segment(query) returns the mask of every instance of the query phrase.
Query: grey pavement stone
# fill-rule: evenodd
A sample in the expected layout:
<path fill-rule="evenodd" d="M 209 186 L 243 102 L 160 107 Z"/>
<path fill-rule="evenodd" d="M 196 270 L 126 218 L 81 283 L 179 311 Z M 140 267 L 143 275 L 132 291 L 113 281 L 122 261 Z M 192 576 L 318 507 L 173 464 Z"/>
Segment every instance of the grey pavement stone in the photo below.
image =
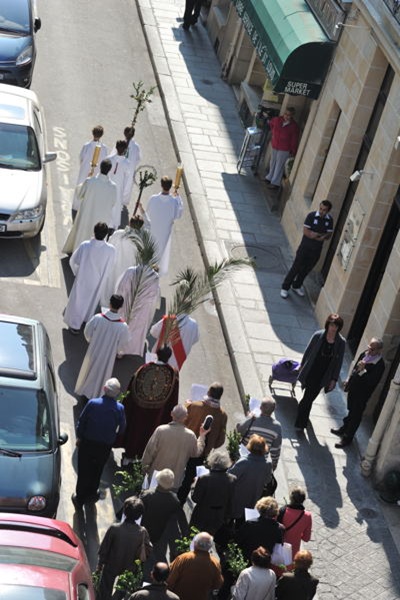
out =
<path fill-rule="evenodd" d="M 293 251 L 288 245 L 276 213 L 271 212 L 268 202 L 279 203 L 266 191 L 265 184 L 249 172 L 236 173 L 236 156 L 244 137 L 233 92 L 220 78 L 220 67 L 205 31 L 200 25 L 190 35 L 180 29 L 177 18 L 183 14 L 184 0 L 176 0 L 166 8 L 157 0 L 137 0 L 144 21 L 150 48 L 160 82 L 160 94 L 169 117 L 177 151 L 185 167 L 184 183 L 206 260 L 213 261 L 227 256 L 229 247 L 225 242 L 250 244 L 255 243 L 279 247 L 281 255 L 277 270 L 256 270 L 254 279 L 247 273 L 222 286 L 217 292 L 217 305 L 222 313 L 223 325 L 240 390 L 258 396 L 268 392 L 268 382 L 272 363 L 282 356 L 300 358 L 311 334 L 317 327 L 310 301 L 290 295 L 286 302 L 279 297 L 280 284 L 293 256 Z M 334 449 L 335 439 L 328 430 L 346 412 L 340 389 L 325 398 L 322 394 L 314 404 L 311 415 L 312 424 L 303 436 L 296 433 L 293 426 L 298 401 L 290 396 L 290 386 L 276 382 L 277 413 L 284 433 L 283 454 L 278 469 L 279 484 L 277 498 L 282 501 L 290 484 L 307 485 L 308 505 L 314 516 L 313 540 L 307 545 L 315 554 L 314 573 L 321 578 L 318 599 L 356 599 L 370 597 L 392 600 L 400 597 L 400 573 L 396 548 L 383 515 L 383 509 L 369 481 L 362 478 L 359 469 L 359 453 L 356 442 L 346 451 Z M 395 528 L 399 529 L 399 520 L 392 518 L 389 524 L 396 540 Z M 202 130 L 188 136 L 188 127 Z M 214 172 L 215 164 L 220 162 L 221 172 Z M 296 390 L 297 399 L 302 398 L 299 386 Z"/>

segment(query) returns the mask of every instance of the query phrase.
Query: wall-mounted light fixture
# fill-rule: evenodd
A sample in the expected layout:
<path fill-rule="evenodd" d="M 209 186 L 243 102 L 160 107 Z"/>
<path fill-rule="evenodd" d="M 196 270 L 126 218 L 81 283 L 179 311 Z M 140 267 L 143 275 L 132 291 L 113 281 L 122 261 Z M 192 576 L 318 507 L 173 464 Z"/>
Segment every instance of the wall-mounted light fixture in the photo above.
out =
<path fill-rule="evenodd" d="M 338 29 L 346 27 L 347 28 L 357 28 L 366 30 L 370 30 L 370 28 L 369 27 L 353 25 L 341 22 L 339 22 L 335 25 L 335 29 Z"/>
<path fill-rule="evenodd" d="M 362 175 L 365 174 L 373 175 L 373 173 L 362 170 L 357 170 L 350 176 L 350 180 L 353 182 L 359 181 Z"/>

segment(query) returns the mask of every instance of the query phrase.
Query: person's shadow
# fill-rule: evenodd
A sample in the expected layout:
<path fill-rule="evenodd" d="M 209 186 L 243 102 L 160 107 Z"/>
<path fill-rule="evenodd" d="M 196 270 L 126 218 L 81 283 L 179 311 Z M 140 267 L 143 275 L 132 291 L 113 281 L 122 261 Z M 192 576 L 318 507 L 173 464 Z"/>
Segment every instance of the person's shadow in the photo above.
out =
<path fill-rule="evenodd" d="M 320 517 L 327 528 L 333 529 L 338 527 L 340 520 L 338 510 L 343 504 L 342 494 L 337 480 L 334 459 L 328 446 L 319 442 L 312 426 L 309 422 L 307 429 L 308 439 L 304 433 L 298 434 L 298 443 L 293 445 L 297 451 L 296 460 L 306 482 L 308 498 L 320 508 Z"/>

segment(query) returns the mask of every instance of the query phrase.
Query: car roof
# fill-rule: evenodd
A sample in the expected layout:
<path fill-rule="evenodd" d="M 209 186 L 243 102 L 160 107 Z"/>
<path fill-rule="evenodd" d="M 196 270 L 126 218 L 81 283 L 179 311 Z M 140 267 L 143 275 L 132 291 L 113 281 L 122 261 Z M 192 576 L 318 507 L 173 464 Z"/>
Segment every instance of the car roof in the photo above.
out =
<path fill-rule="evenodd" d="M 44 359 L 39 347 L 42 325 L 39 321 L 15 316 L 0 314 L 0 380 L 3 385 L 20 385 L 24 380 L 24 387 L 29 386 L 29 381 L 37 381 L 41 376 L 41 368 L 40 361 Z M 41 380 L 38 384 L 40 388 Z"/>
<path fill-rule="evenodd" d="M 79 560 L 80 556 L 79 540 L 72 528 L 66 523 L 56 520 L 43 517 L 36 517 L 28 515 L 5 513 L 0 513 L 0 548 L 3 546 L 15 546 L 55 552 Z"/>
<path fill-rule="evenodd" d="M 39 103 L 36 94 L 30 90 L 28 90 L 5 84 L 0 84 L 0 122 L 23 125 L 30 125 L 32 121 L 32 103 L 39 109 Z"/>

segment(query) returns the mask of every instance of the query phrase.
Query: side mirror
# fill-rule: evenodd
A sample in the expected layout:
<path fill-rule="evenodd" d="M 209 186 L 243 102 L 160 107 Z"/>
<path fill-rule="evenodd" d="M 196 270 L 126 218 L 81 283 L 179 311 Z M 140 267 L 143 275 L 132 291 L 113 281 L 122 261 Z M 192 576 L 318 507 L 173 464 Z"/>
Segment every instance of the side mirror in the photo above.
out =
<path fill-rule="evenodd" d="M 39 18 L 35 18 L 34 21 L 34 32 L 37 32 L 41 27 L 41 19 Z"/>
<path fill-rule="evenodd" d="M 44 157 L 43 159 L 43 163 L 47 163 L 53 161 L 57 158 L 57 153 L 55 152 L 47 152 Z"/>
<path fill-rule="evenodd" d="M 58 438 L 58 445 L 60 446 L 65 444 L 68 440 L 68 434 L 67 434 L 63 432 L 62 434 L 61 432 Z"/>

